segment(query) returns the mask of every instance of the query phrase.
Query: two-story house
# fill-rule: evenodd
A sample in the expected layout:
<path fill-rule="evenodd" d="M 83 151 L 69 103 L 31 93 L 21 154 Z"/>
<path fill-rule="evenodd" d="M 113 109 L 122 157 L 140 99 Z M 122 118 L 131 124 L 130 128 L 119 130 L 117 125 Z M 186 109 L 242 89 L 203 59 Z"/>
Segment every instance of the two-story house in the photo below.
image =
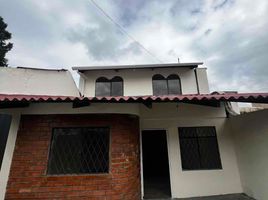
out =
<path fill-rule="evenodd" d="M 268 181 L 266 165 L 268 161 L 265 157 L 268 127 L 265 120 L 268 115 L 266 110 L 243 116 L 233 116 L 236 112 L 233 102 L 245 102 L 268 103 L 268 93 L 257 94 L 221 93 L 210 93 L 206 68 L 199 67 L 203 63 L 173 63 L 169 64 L 73 67 L 80 74 L 79 91 L 67 70 L 46 70 L 23 68 L 0 68 L 0 126 L 6 127 L 0 131 L 3 139 L 1 155 L 2 165 L 0 173 L 0 199 L 122 199 L 181 198 L 227 194 L 244 193 L 257 199 L 264 200 L 267 194 Z M 250 141 L 254 144 L 249 149 Z"/>

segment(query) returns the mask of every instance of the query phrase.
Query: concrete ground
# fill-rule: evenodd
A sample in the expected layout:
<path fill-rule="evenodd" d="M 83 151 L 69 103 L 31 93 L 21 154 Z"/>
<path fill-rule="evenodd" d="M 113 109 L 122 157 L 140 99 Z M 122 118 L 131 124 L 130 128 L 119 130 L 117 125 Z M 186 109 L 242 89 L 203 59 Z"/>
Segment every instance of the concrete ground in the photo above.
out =
<path fill-rule="evenodd" d="M 219 195 L 215 196 L 201 197 L 188 198 L 170 199 L 171 198 L 167 199 L 146 199 L 149 200 L 253 200 L 255 199 L 251 198 L 244 194 L 230 194 L 226 195 Z"/>

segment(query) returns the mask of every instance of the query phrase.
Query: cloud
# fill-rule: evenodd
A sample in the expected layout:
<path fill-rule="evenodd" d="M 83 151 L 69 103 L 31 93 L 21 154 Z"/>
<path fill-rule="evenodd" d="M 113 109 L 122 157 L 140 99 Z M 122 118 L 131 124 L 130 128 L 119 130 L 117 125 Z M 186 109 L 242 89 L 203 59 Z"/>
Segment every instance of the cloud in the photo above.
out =
<path fill-rule="evenodd" d="M 147 0 L 126 0 L 111 1 L 105 0 L 96 2 L 127 30 L 137 40 L 159 59 L 165 62 L 177 62 L 178 56 L 182 62 L 203 61 L 208 69 L 211 90 L 238 90 L 242 92 L 259 91 L 268 91 L 268 69 L 267 65 L 268 59 L 267 55 L 268 49 L 268 2 L 260 0 L 253 1 L 247 0 L 194 0 L 190 2 L 185 0 L 173 1 Z M 53 2 L 26 0 L 14 0 L 1 3 L 0 12 L 8 24 L 8 28 L 13 35 L 14 48 L 8 55 L 10 65 L 19 66 L 56 67 L 60 66 L 69 68 L 74 65 L 123 64 L 157 63 L 158 61 L 141 48 L 138 43 L 130 39 L 101 14 L 95 6 L 87 0 L 78 1 L 60 0 Z"/>

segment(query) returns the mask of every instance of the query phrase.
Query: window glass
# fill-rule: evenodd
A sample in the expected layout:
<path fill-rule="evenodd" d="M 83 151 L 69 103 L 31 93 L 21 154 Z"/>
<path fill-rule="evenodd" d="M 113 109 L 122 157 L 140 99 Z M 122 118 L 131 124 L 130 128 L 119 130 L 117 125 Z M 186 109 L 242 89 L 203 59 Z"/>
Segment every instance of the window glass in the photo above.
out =
<path fill-rule="evenodd" d="M 111 84 L 108 79 L 107 79 L 103 77 L 100 78 L 99 77 L 96 81 L 95 86 L 95 96 L 111 96 Z"/>
<path fill-rule="evenodd" d="M 96 80 L 95 89 L 95 96 L 123 96 L 123 80 L 122 78 L 117 76 L 110 80 L 107 80 L 109 79 L 103 77 L 99 78 Z"/>
<path fill-rule="evenodd" d="M 182 165 L 182 169 L 187 170 L 210 169 L 222 169 L 217 139 L 215 127 L 180 127 L 179 130 L 179 135 L 181 155 Z"/>
<path fill-rule="evenodd" d="M 158 95 L 181 94 L 181 86 L 179 76 L 175 74 L 170 75 L 166 78 L 159 74 L 155 74 L 152 79 L 153 89 L 153 95 Z"/>
<path fill-rule="evenodd" d="M 161 75 L 154 75 L 153 78 L 152 82 L 153 86 L 153 95 L 157 95 L 155 96 L 162 95 L 167 95 L 168 93 L 167 82 L 165 78 Z"/>
<path fill-rule="evenodd" d="M 171 75 L 167 78 L 168 84 L 168 93 L 171 94 L 181 94 L 181 89 L 180 80 L 178 76 L 176 75 Z"/>
<path fill-rule="evenodd" d="M 123 96 L 123 79 L 120 77 L 115 77 L 111 80 L 112 88 L 111 96 Z"/>
<path fill-rule="evenodd" d="M 48 174 L 82 174 L 86 173 L 90 174 L 103 173 L 108 173 L 109 169 L 109 128 L 91 128 L 93 127 L 88 128 L 82 127 L 84 128 L 54 128 L 53 133 L 49 157 Z"/>

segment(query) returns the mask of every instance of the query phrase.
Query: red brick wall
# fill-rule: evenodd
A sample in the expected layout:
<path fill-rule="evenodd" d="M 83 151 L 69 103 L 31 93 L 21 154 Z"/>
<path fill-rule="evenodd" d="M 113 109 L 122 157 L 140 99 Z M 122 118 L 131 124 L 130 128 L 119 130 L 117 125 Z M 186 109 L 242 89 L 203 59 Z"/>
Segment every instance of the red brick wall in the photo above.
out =
<path fill-rule="evenodd" d="M 121 199 L 125 200 L 130 199 L 140 199 L 141 194 L 140 187 L 139 141 L 139 122 L 138 117 L 129 115 L 110 114 L 108 115 L 28 115 L 22 116 L 14 153 L 6 195 L 6 199 L 100 199 Z M 111 135 L 110 158 L 110 174 L 88 175 L 68 175 L 50 176 L 46 174 L 51 136 L 53 127 L 65 127 L 68 126 L 72 127 L 79 126 L 109 126 Z"/>

